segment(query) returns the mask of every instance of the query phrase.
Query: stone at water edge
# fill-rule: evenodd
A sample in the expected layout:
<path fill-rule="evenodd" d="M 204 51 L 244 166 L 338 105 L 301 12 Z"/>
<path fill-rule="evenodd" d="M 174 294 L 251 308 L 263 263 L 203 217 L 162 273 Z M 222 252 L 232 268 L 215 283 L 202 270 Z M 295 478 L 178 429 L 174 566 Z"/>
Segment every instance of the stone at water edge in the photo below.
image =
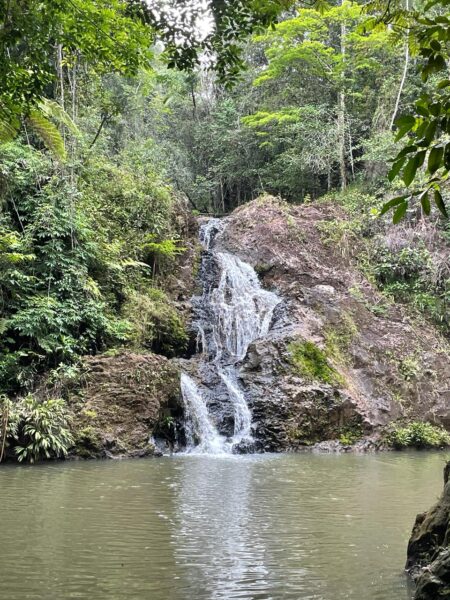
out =
<path fill-rule="evenodd" d="M 408 546 L 408 556 L 406 568 L 416 583 L 416 589 L 414 600 L 437 600 L 450 598 L 450 460 L 444 468 L 444 491 L 438 502 L 427 513 L 418 514 Z"/>

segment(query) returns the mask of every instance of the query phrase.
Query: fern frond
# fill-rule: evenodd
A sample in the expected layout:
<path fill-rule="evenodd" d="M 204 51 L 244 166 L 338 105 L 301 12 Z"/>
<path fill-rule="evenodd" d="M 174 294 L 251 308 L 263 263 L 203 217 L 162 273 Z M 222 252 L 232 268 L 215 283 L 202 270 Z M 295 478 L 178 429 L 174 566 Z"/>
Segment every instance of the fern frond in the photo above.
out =
<path fill-rule="evenodd" d="M 48 118 L 52 118 L 59 123 L 64 124 L 74 136 L 80 137 L 81 133 L 79 129 L 69 114 L 65 111 L 63 107 L 55 101 L 45 98 L 40 101 L 38 106 L 41 112 Z"/>
<path fill-rule="evenodd" d="M 0 119 L 0 143 L 5 143 L 13 140 L 17 134 L 17 129 L 9 122 L 1 118 Z"/>
<path fill-rule="evenodd" d="M 47 148 L 58 158 L 63 161 L 66 159 L 66 152 L 63 139 L 56 126 L 43 115 L 41 111 L 35 109 L 30 112 L 27 120 L 34 131 L 42 140 Z"/>

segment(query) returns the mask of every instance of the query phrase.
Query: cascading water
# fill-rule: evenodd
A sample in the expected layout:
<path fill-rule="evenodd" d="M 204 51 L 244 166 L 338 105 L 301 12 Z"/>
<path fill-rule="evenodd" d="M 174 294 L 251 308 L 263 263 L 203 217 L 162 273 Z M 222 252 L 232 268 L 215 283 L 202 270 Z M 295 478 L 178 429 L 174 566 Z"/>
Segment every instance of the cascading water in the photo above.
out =
<path fill-rule="evenodd" d="M 230 453 L 238 446 L 251 447 L 252 441 L 251 433 L 252 415 L 238 380 L 239 364 L 244 358 L 251 343 L 266 334 L 269 330 L 274 310 L 280 299 L 277 295 L 262 288 L 255 270 L 251 266 L 232 254 L 216 251 L 214 247 L 215 238 L 223 229 L 225 222 L 213 218 L 201 227 L 200 239 L 205 251 L 202 263 L 203 294 L 195 302 L 197 317 L 195 322 L 198 344 L 202 352 L 198 360 L 197 376 L 201 382 L 206 377 L 213 384 L 199 385 L 187 374 L 182 375 L 181 388 L 185 411 L 185 435 L 188 452 L 211 454 Z M 225 415 L 227 402 L 232 407 L 233 432 L 224 432 L 221 426 L 221 410 L 213 416 L 208 406 L 208 394 L 222 398 L 221 406 Z M 218 274 L 211 279 L 211 271 Z"/>

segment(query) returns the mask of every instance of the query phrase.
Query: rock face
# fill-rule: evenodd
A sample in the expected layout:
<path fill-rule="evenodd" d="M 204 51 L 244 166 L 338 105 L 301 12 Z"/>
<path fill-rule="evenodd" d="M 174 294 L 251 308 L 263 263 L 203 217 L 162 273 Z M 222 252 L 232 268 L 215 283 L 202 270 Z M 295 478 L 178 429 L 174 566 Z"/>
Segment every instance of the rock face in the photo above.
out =
<path fill-rule="evenodd" d="M 226 219 L 226 226 L 215 242 L 221 249 L 233 253 L 253 266 L 267 289 L 276 291 L 285 300 L 276 309 L 271 330 L 267 336 L 251 344 L 240 370 L 240 381 L 252 411 L 257 443 L 260 450 L 278 451 L 297 448 L 320 441 L 340 438 L 345 445 L 364 435 L 373 436 L 391 421 L 402 418 L 424 420 L 450 427 L 450 356 L 448 343 L 425 323 L 414 322 L 400 306 L 387 303 L 356 267 L 354 257 L 357 249 L 329 241 L 330 232 L 342 222 L 343 216 L 337 207 L 325 204 L 293 206 L 273 198 L 266 197 L 244 205 Z"/>
<path fill-rule="evenodd" d="M 158 453 L 153 437 L 158 436 L 170 442 L 173 436 L 171 414 L 175 414 L 178 409 L 180 375 L 178 369 L 166 358 L 152 354 L 136 354 L 129 352 L 124 352 L 114 356 L 102 355 L 85 359 L 81 386 L 71 392 L 69 405 L 73 415 L 73 426 L 76 442 L 74 454 L 86 458 L 104 458 L 146 456 Z"/>
<path fill-rule="evenodd" d="M 450 462 L 448 462 L 444 470 L 444 491 L 438 503 L 427 512 L 417 516 L 408 547 L 408 557 L 406 567 L 416 582 L 415 600 L 436 600 L 450 597 L 450 483 L 449 479 L 450 471 Z"/>

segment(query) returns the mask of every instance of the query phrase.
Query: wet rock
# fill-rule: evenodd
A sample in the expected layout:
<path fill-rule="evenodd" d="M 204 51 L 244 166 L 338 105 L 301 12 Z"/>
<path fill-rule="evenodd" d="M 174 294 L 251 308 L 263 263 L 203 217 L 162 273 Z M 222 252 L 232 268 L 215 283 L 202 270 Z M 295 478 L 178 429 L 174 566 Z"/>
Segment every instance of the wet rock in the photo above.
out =
<path fill-rule="evenodd" d="M 277 292 L 284 299 L 274 312 L 271 330 L 265 337 L 251 344 L 240 368 L 239 380 L 253 413 L 254 436 L 259 450 L 277 451 L 302 448 L 326 440 L 343 440 L 346 448 L 368 451 L 380 446 L 379 434 L 390 422 L 401 419 L 430 421 L 448 427 L 450 423 L 450 355 L 448 343 L 430 326 L 410 321 L 404 307 L 388 304 L 383 311 L 377 310 L 383 299 L 357 268 L 350 255 L 344 257 L 335 244 L 328 243 L 322 232 L 322 224 L 345 218 L 338 207 L 328 204 L 293 206 L 274 198 L 266 197 L 242 206 L 226 219 L 226 225 L 218 235 L 215 242 L 218 249 L 234 253 L 254 267 L 266 288 Z M 313 344 L 324 357 L 331 370 L 337 374 L 333 381 L 323 381 L 294 367 L 290 350 L 292 342 Z"/>
<path fill-rule="evenodd" d="M 436 600 L 450 597 L 450 483 L 449 479 L 450 467 L 449 461 L 444 470 L 444 491 L 438 502 L 426 513 L 419 514 L 416 519 L 408 546 L 406 568 L 416 583 L 415 600 Z"/>

